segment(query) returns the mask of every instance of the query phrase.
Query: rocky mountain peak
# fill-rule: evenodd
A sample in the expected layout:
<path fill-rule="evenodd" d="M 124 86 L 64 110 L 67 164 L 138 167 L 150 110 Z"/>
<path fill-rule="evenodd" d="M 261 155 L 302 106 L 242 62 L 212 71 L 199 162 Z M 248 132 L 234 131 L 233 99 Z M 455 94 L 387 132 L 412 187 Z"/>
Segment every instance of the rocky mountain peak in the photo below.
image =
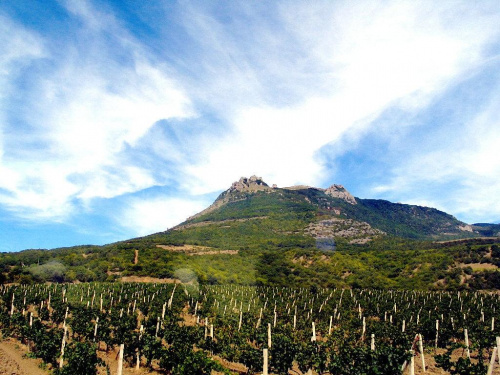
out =
<path fill-rule="evenodd" d="M 255 191 L 266 190 L 271 189 L 261 178 L 254 175 L 249 178 L 242 177 L 237 181 L 232 184 L 229 190 L 231 192 L 236 191 L 240 192 L 247 191 L 251 191 L 251 192 Z"/>
<path fill-rule="evenodd" d="M 188 221 L 196 218 L 205 214 L 207 214 L 216 210 L 227 203 L 231 201 L 237 200 L 241 200 L 237 193 L 242 192 L 249 192 L 251 193 L 259 191 L 268 190 L 274 190 L 270 187 L 261 179 L 263 178 L 254 175 L 249 178 L 245 177 L 241 177 L 238 181 L 232 183 L 231 187 L 227 190 L 221 193 L 214 203 L 204 210 L 197 214 L 187 219 Z"/>
<path fill-rule="evenodd" d="M 335 198 L 340 198 L 353 205 L 354 205 L 358 204 L 356 200 L 342 185 L 334 184 L 325 190 L 325 194 L 329 195 Z"/>

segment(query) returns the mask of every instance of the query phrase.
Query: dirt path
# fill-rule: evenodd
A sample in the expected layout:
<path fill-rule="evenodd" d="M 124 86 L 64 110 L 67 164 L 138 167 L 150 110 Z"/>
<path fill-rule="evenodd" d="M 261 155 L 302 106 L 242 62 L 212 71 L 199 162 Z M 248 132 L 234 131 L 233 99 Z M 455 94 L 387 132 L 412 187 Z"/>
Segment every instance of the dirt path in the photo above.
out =
<path fill-rule="evenodd" d="M 6 340 L 0 341 L 0 375 L 47 375 L 49 371 L 45 371 L 40 368 L 41 360 L 22 357 L 27 352 L 27 348 L 13 340 L 8 339 Z"/>

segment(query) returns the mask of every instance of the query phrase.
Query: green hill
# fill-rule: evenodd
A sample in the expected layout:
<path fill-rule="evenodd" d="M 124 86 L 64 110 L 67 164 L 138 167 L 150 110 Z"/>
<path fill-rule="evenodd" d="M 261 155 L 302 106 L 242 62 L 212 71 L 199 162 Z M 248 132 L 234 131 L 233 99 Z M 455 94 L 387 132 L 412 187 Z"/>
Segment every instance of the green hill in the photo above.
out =
<path fill-rule="evenodd" d="M 0 281 L 27 283 L 41 281 L 115 281 L 130 276 L 162 278 L 179 278 L 187 272 L 194 272 L 200 283 L 218 283 L 343 286 L 393 288 L 447 289 L 487 289 L 500 287 L 500 256 L 498 237 L 484 238 L 498 233 L 498 226 L 487 224 L 468 225 L 448 214 L 432 208 L 354 197 L 341 185 L 333 185 L 327 189 L 302 186 L 286 188 L 269 187 L 260 177 L 241 178 L 218 197 L 210 207 L 168 231 L 103 246 L 85 246 L 48 250 L 29 250 L 17 253 L 0 253 Z"/>

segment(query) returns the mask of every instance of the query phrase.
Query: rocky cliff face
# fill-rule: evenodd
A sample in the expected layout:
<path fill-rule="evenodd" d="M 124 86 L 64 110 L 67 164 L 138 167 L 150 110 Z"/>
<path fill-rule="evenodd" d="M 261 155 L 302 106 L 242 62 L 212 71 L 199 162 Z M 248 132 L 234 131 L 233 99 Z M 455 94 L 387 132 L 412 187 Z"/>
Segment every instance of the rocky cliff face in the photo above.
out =
<path fill-rule="evenodd" d="M 189 221 L 214 211 L 231 201 L 235 201 L 245 199 L 241 197 L 245 193 L 253 193 L 258 191 L 271 190 L 275 189 L 268 186 L 262 179 L 262 177 L 258 177 L 254 175 L 249 178 L 245 177 L 241 177 L 239 180 L 232 183 L 231 187 L 219 195 L 219 196 L 212 205 L 207 208 L 199 213 L 187 219 Z"/>
<path fill-rule="evenodd" d="M 356 199 L 341 185 L 334 184 L 324 191 L 325 193 L 326 194 L 331 196 L 335 198 L 340 198 L 353 205 L 356 205 L 357 203 Z"/>
<path fill-rule="evenodd" d="M 347 239 L 351 243 L 361 244 L 369 242 L 375 237 L 385 235 L 386 233 L 380 230 L 371 227 L 368 223 L 360 221 L 332 217 L 326 220 L 311 223 L 305 230 L 305 233 L 310 235 L 316 239 L 321 238 L 327 238 L 331 239 L 342 238 Z"/>
<path fill-rule="evenodd" d="M 233 191 L 244 192 L 246 191 L 251 192 L 273 189 L 263 181 L 261 177 L 258 177 L 254 175 L 249 178 L 242 177 L 237 181 L 232 184 L 228 192 L 235 192 Z"/>

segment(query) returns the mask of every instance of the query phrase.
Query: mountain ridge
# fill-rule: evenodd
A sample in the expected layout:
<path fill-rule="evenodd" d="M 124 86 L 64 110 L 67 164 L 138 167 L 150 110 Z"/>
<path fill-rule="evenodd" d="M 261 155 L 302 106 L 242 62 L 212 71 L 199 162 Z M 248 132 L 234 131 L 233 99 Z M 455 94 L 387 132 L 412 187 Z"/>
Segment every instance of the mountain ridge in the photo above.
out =
<path fill-rule="evenodd" d="M 423 239 L 430 239 L 478 236 L 487 229 L 491 232 L 491 226 L 474 227 L 457 219 L 453 216 L 435 208 L 397 203 L 379 199 L 365 199 L 354 197 L 343 185 L 333 184 L 326 189 L 302 185 L 280 188 L 275 185 L 269 186 L 261 177 L 251 176 L 250 178 L 242 177 L 219 195 L 212 205 L 199 213 L 190 217 L 185 221 L 179 224 L 184 226 L 193 221 L 197 222 L 206 220 L 214 222 L 218 220 L 213 216 L 229 205 L 234 205 L 238 202 L 251 201 L 259 194 L 278 195 L 288 192 L 296 195 L 290 199 L 303 198 L 305 202 L 316 208 L 321 215 L 325 216 L 324 220 L 329 218 L 353 220 L 362 223 L 382 232 L 406 238 Z M 223 215 L 218 215 L 219 219 L 223 219 Z"/>

